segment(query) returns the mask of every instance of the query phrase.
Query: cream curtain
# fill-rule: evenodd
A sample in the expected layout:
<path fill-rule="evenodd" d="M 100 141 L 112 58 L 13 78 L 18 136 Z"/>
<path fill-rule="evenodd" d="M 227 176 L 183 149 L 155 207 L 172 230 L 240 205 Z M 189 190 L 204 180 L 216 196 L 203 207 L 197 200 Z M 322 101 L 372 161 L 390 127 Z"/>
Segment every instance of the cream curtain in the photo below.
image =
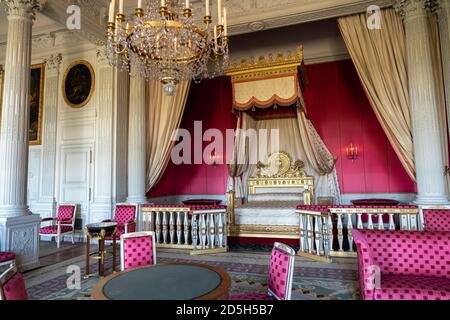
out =
<path fill-rule="evenodd" d="M 164 92 L 163 87 L 159 81 L 150 81 L 147 89 L 149 107 L 148 111 L 147 148 L 147 191 L 154 187 L 162 176 L 167 166 L 170 157 L 170 153 L 173 147 L 172 136 L 175 131 L 179 128 L 184 111 L 190 87 L 190 81 L 180 83 L 177 87 L 177 91 L 175 96 L 166 96 Z"/>
<path fill-rule="evenodd" d="M 251 171 L 249 161 L 250 163 L 250 152 L 254 152 L 250 147 L 249 140 L 246 135 L 247 129 L 255 129 L 255 122 L 246 112 L 239 112 L 238 117 L 237 129 L 235 139 L 235 146 L 233 152 L 233 156 L 231 161 L 228 165 L 229 174 L 228 185 L 228 190 L 235 190 L 235 197 L 238 199 L 242 199 L 246 198 L 248 192 L 247 185 L 248 176 L 247 172 Z"/>
<path fill-rule="evenodd" d="M 382 16 L 382 30 L 368 30 L 367 25 L 367 14 L 361 14 L 337 19 L 343 37 L 373 109 L 393 148 L 410 177 L 415 181 L 415 169 L 411 118 L 410 111 L 406 61 L 406 49 L 405 36 L 402 19 L 391 9 L 381 10 Z"/>
<path fill-rule="evenodd" d="M 251 152 L 258 155 L 258 160 L 266 164 L 269 155 L 274 152 L 284 151 L 290 154 L 294 160 L 302 160 L 305 164 L 304 170 L 310 175 L 314 177 L 315 189 L 315 196 L 324 197 L 331 197 L 335 198 L 336 203 L 340 204 L 340 192 L 335 167 L 335 160 L 324 144 L 311 123 L 307 120 L 302 111 L 298 111 L 299 118 L 292 118 L 261 120 L 255 122 L 255 128 L 261 136 L 264 136 L 264 129 L 267 133 L 267 144 L 258 144 L 263 150 L 258 150 L 257 146 L 251 148 Z M 249 165 L 247 172 L 244 173 L 242 183 L 247 186 L 248 178 L 256 174 L 256 165 Z M 276 132 L 271 130 L 278 130 L 278 138 L 272 139 L 272 135 Z M 279 144 L 274 144 L 275 140 L 279 140 Z"/>

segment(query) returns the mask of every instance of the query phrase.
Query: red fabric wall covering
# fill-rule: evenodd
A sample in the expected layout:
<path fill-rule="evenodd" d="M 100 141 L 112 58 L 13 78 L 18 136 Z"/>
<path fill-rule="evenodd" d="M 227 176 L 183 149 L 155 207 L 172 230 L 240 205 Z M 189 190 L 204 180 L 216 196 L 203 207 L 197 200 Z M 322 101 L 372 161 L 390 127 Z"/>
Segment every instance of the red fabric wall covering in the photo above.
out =
<path fill-rule="evenodd" d="M 236 115 L 232 113 L 232 97 L 231 80 L 227 77 L 221 77 L 215 79 L 202 81 L 200 84 L 192 84 L 182 122 L 180 127 L 190 131 L 193 137 L 194 121 L 202 121 L 203 132 L 211 128 L 219 129 L 225 137 L 226 133 L 226 129 L 236 129 L 237 120 Z M 225 194 L 228 176 L 228 170 L 226 165 L 219 165 L 215 166 L 203 164 L 204 165 L 182 165 L 176 166 L 170 162 L 164 176 L 154 189 L 149 192 L 148 197 L 159 197 L 173 195 L 192 195 Z M 204 142 L 202 147 L 206 147 L 210 142 Z M 217 157 L 223 157 L 224 155 L 218 152 Z M 226 159 L 222 161 L 226 164 Z"/>
<path fill-rule="evenodd" d="M 378 122 L 362 87 L 358 76 L 351 60 L 345 60 L 336 62 L 325 63 L 307 66 L 309 83 L 305 98 L 309 117 L 332 153 L 338 157 L 337 168 L 342 193 L 397 193 L 416 192 L 415 184 L 409 177 L 398 159 L 381 127 Z M 347 159 L 345 148 L 351 143 L 359 147 L 360 158 L 354 162 Z"/>
<path fill-rule="evenodd" d="M 416 192 L 415 185 L 403 168 L 390 145 L 370 106 L 351 60 L 339 61 L 306 66 L 309 83 L 305 98 L 308 109 L 308 115 L 326 144 L 334 155 L 338 156 L 337 169 L 342 193 L 397 193 Z M 226 129 L 236 129 L 236 117 L 232 112 L 231 83 L 229 78 L 223 77 L 204 81 L 199 84 L 193 84 L 188 100 L 181 127 L 193 131 L 194 121 L 203 121 L 203 130 L 210 128 L 218 128 L 225 134 Z M 179 195 L 195 195 L 222 194 L 226 193 L 227 173 L 226 165 L 211 166 L 205 165 L 184 165 L 176 166 L 170 163 L 161 181 L 147 196 L 156 197 Z M 346 158 L 345 147 L 352 143 L 360 148 L 360 158 L 353 162 Z"/>

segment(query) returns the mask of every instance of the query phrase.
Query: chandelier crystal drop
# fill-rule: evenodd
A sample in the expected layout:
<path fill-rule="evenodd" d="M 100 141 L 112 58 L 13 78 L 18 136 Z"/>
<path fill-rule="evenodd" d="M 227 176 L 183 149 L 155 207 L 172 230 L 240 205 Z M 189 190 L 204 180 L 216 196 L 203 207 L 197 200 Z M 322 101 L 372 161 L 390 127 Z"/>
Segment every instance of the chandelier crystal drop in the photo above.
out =
<path fill-rule="evenodd" d="M 146 6 L 142 8 L 142 0 L 138 0 L 138 6 L 135 10 L 135 15 L 126 20 L 123 8 L 123 0 L 119 0 L 119 13 L 116 15 L 116 0 L 112 0 L 110 5 L 107 35 L 106 52 L 109 63 L 122 71 L 127 70 L 131 76 L 139 75 L 148 80 L 157 80 L 161 82 L 167 95 L 175 95 L 176 87 L 181 81 L 191 80 L 198 82 L 205 78 L 211 78 L 222 75 L 229 62 L 229 44 L 226 8 L 222 8 L 221 0 L 218 0 L 218 23 L 214 26 L 210 10 L 210 0 L 206 0 L 206 12 L 201 26 L 196 25 L 190 6 L 190 1 L 166 0 L 148 0 Z"/>

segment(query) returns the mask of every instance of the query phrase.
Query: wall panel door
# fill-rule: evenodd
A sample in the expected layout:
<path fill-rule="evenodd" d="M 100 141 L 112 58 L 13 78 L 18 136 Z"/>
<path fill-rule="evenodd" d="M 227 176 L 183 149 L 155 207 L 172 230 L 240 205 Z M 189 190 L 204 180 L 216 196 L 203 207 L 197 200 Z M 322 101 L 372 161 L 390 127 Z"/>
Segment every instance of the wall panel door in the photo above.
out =
<path fill-rule="evenodd" d="M 83 145 L 79 146 L 62 147 L 60 153 L 59 198 L 59 203 L 75 203 L 79 205 L 78 210 L 78 218 L 82 219 L 83 229 L 86 224 L 90 222 L 90 203 L 92 195 L 92 161 L 93 147 L 90 145 Z"/>

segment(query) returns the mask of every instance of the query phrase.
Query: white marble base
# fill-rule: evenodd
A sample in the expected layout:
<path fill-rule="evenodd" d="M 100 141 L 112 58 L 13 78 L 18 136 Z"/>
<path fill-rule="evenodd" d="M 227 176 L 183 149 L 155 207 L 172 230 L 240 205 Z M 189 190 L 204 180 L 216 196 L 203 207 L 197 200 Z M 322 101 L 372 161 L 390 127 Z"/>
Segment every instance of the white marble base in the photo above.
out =
<path fill-rule="evenodd" d="M 27 216 L 9 217 L 6 218 L 0 217 L 0 250 L 5 251 L 10 251 L 15 253 L 17 257 L 17 264 L 22 272 L 39 266 L 39 228 L 41 219 L 39 215 L 25 215 Z"/>

